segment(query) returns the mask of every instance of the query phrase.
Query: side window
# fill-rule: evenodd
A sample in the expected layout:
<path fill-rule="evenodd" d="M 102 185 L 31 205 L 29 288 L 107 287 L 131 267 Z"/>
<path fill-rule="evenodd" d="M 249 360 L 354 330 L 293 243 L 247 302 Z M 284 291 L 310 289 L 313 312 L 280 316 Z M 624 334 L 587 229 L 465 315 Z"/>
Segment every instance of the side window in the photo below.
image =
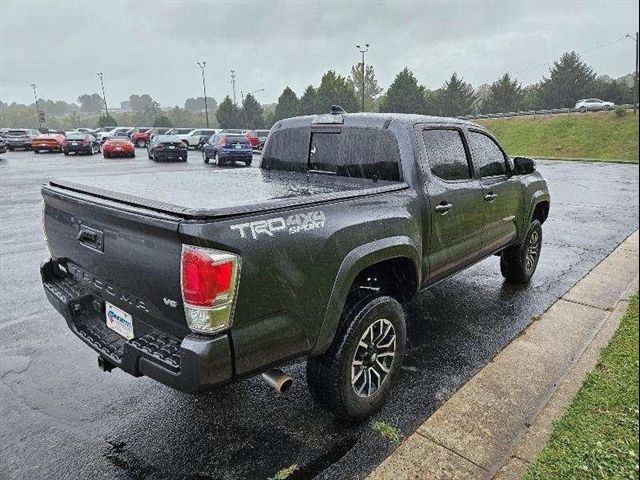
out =
<path fill-rule="evenodd" d="M 506 159 L 502 151 L 492 138 L 486 135 L 481 133 L 471 131 L 469 134 L 469 146 L 473 161 L 481 177 L 485 177 L 503 175 L 507 173 Z"/>
<path fill-rule="evenodd" d="M 460 132 L 456 130 L 434 129 L 429 129 L 422 132 L 425 148 L 426 157 L 431 173 L 441 179 L 447 181 L 465 180 L 471 178 L 471 174 L 468 160 Z"/>

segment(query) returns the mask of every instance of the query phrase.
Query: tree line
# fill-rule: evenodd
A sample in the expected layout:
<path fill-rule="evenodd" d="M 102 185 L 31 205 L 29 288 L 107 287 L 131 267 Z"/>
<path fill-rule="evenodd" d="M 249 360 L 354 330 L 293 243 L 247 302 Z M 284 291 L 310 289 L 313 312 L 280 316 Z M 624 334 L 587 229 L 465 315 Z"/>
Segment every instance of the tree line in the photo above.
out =
<path fill-rule="evenodd" d="M 386 91 L 379 86 L 373 66 L 367 65 L 364 74 L 364 110 L 369 111 L 453 116 L 573 107 L 580 98 L 596 97 L 619 104 L 634 102 L 633 73 L 615 80 L 605 75 L 601 77 L 574 52 L 567 52 L 555 61 L 541 81 L 525 87 L 508 72 L 492 83 L 475 88 L 455 71 L 440 88 L 431 90 L 420 84 L 417 78 L 408 67 L 400 71 Z M 211 127 L 256 129 L 269 127 L 281 119 L 299 115 L 327 113 L 332 105 L 340 105 L 348 112 L 361 111 L 363 76 L 361 63 L 352 67 L 347 78 L 330 69 L 322 77 L 318 86 L 308 85 L 299 97 L 289 86 L 284 88 L 275 105 L 262 106 L 252 94 L 246 94 L 238 106 L 227 95 L 219 105 L 213 97 L 206 97 Z M 39 106 L 48 116 L 47 124 L 48 128 L 73 128 L 79 126 L 110 125 L 138 125 L 200 127 L 206 124 L 204 97 L 187 98 L 183 107 L 176 106 L 168 111 L 161 110 L 159 104 L 149 94 L 131 95 L 128 102 L 131 111 L 106 116 L 100 114 L 104 109 L 103 99 L 98 93 L 79 95 L 78 104 L 40 99 Z M 34 105 L 7 104 L 0 102 L 0 126 L 32 126 L 35 120 Z"/>

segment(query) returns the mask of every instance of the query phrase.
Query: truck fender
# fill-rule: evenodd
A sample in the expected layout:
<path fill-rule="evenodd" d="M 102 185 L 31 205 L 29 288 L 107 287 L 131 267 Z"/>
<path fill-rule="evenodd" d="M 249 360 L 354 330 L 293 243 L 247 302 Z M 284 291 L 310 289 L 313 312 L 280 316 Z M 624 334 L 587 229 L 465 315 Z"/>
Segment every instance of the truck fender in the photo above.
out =
<path fill-rule="evenodd" d="M 366 268 L 377 263 L 395 258 L 407 258 L 413 262 L 418 278 L 417 286 L 421 284 L 420 259 L 420 255 L 415 243 L 409 236 L 395 236 L 377 240 L 357 247 L 348 253 L 339 267 L 327 305 L 322 324 L 316 342 L 308 356 L 313 356 L 323 352 L 332 344 L 350 288 L 358 274 Z"/>

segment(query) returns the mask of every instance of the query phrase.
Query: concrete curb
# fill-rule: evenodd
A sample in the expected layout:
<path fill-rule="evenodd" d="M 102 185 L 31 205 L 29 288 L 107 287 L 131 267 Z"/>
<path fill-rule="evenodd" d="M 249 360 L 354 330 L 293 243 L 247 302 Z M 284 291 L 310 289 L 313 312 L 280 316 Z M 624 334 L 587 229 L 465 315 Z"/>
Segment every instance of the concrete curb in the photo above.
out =
<path fill-rule="evenodd" d="M 629 295 L 638 288 L 638 231 L 636 231 L 503 350 L 448 400 L 368 476 L 371 480 L 404 479 L 511 479 L 520 478 L 547 442 L 552 430 L 552 421 L 563 413 L 588 373 L 598 361 L 600 352 L 614 334 L 627 306 Z"/>

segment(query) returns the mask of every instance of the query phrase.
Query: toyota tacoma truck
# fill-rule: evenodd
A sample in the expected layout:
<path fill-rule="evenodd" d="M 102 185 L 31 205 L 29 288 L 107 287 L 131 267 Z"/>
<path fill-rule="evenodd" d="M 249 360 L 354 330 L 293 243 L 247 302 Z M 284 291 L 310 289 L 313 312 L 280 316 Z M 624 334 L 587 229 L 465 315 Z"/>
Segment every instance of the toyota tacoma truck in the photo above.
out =
<path fill-rule="evenodd" d="M 335 107 L 330 114 L 283 119 L 272 126 L 259 167 L 220 171 L 117 175 L 52 179 L 42 187 L 44 232 L 51 258 L 40 267 L 45 295 L 66 321 L 68 328 L 98 354 L 98 362 L 104 371 L 117 367 L 134 376 L 146 376 L 184 392 L 197 392 L 262 373 L 272 385 L 288 385 L 276 368 L 299 358 L 306 358 L 308 387 L 315 401 L 344 419 L 363 419 L 380 407 L 403 362 L 406 333 L 403 305 L 420 291 L 481 260 L 496 255 L 506 281 L 527 284 L 534 273 L 541 253 L 542 225 L 549 214 L 550 198 L 547 186 L 530 158 L 509 158 L 494 137 L 479 125 L 456 119 L 394 114 L 347 114 Z"/>

